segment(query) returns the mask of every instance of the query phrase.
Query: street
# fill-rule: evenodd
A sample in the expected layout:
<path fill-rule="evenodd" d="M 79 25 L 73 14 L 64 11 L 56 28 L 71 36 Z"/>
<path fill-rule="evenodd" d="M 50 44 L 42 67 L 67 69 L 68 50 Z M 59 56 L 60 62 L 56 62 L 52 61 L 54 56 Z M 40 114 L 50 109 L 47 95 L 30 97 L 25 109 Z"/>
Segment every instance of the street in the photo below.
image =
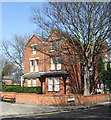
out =
<path fill-rule="evenodd" d="M 43 119 L 49 119 L 53 118 L 54 120 L 54 118 L 59 119 L 59 118 L 70 119 L 68 118 L 75 119 L 99 119 L 103 120 L 104 119 L 111 120 L 111 103 L 110 105 L 100 106 L 94 107 L 87 109 L 79 109 L 71 111 L 66 111 L 56 112 L 46 113 L 38 115 L 34 114 L 36 115 L 26 116 L 19 117 L 9 118 L 3 118 L 3 120 L 28 120 Z"/>

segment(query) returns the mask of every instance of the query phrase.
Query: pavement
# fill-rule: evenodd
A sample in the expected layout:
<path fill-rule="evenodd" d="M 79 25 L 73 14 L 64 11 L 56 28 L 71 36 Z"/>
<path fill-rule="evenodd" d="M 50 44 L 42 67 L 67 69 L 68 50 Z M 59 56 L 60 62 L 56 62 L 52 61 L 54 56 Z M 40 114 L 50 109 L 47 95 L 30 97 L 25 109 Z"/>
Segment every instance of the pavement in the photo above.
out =
<path fill-rule="evenodd" d="M 111 102 L 103 102 L 90 105 L 80 105 L 76 106 L 60 105 L 56 106 L 46 105 L 41 105 L 31 104 L 27 103 L 29 104 L 23 103 L 14 103 L 4 102 L 0 101 L 0 116 L 1 118 L 14 117 L 26 116 L 35 115 L 35 114 L 38 115 L 48 114 L 54 112 L 52 113 L 63 112 L 70 111 L 78 109 L 84 109 L 93 107 L 102 106 L 106 105 L 111 104 Z"/>

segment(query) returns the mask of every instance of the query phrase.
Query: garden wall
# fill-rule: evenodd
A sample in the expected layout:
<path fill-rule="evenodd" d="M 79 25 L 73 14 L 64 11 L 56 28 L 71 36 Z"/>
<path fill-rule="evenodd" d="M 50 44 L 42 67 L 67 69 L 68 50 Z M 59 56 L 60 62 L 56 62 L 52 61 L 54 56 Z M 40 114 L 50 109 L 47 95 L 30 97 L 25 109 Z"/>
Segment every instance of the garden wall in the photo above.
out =
<path fill-rule="evenodd" d="M 84 96 L 80 94 L 60 94 L 62 95 L 53 94 L 55 95 L 51 94 L 43 94 L 27 93 L 23 93 L 7 92 L 2 92 L 2 96 L 6 95 L 10 95 L 15 96 L 15 99 L 17 103 L 28 103 L 39 104 L 46 105 L 44 104 L 52 105 L 67 104 L 68 104 L 68 98 L 75 98 L 75 102 L 73 102 L 77 105 L 78 104 L 86 104 L 99 102 L 104 101 L 108 101 L 109 99 L 109 94 L 105 94 L 93 95 Z"/>

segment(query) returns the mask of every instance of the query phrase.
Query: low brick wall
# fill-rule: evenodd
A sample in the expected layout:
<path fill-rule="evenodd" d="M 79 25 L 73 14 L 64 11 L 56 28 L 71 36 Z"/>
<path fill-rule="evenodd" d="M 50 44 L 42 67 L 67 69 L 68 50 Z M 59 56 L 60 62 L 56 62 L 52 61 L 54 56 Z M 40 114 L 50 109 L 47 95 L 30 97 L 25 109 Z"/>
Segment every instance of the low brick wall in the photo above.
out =
<path fill-rule="evenodd" d="M 16 99 L 16 102 L 19 103 L 30 103 L 39 104 L 46 105 L 44 104 L 52 105 L 67 104 L 68 104 L 68 98 L 75 98 L 75 102 L 73 102 L 77 105 L 78 104 L 85 104 L 99 102 L 109 100 L 109 94 L 92 95 L 84 96 L 80 94 L 60 94 L 62 95 L 56 94 L 41 94 L 27 93 L 23 93 L 7 92 L 2 92 L 2 96 L 7 95 L 14 95 Z"/>
<path fill-rule="evenodd" d="M 83 103 L 86 104 L 91 103 L 102 102 L 109 101 L 109 94 L 98 94 L 96 95 L 88 95 L 83 97 Z"/>

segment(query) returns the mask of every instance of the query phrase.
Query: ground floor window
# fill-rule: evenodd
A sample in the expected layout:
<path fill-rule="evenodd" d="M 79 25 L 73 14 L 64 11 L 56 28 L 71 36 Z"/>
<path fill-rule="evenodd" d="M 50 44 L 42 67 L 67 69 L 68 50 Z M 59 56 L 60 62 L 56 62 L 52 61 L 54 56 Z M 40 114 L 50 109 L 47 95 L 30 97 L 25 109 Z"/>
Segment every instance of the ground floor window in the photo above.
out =
<path fill-rule="evenodd" d="M 59 77 L 55 77 L 55 91 L 59 91 Z"/>
<path fill-rule="evenodd" d="M 53 91 L 53 81 L 52 77 L 49 77 L 48 80 L 48 91 Z"/>
<path fill-rule="evenodd" d="M 31 79 L 28 79 L 28 87 L 31 87 Z"/>
<path fill-rule="evenodd" d="M 33 86 L 36 86 L 36 79 L 37 78 L 33 79 Z"/>
<path fill-rule="evenodd" d="M 54 85 L 53 84 L 53 79 L 54 78 L 50 77 L 48 79 L 48 91 L 53 91 L 53 90 L 56 92 L 60 91 L 59 90 L 59 77 L 55 77 L 54 80 Z M 54 89 L 52 88 L 54 87 Z"/>

